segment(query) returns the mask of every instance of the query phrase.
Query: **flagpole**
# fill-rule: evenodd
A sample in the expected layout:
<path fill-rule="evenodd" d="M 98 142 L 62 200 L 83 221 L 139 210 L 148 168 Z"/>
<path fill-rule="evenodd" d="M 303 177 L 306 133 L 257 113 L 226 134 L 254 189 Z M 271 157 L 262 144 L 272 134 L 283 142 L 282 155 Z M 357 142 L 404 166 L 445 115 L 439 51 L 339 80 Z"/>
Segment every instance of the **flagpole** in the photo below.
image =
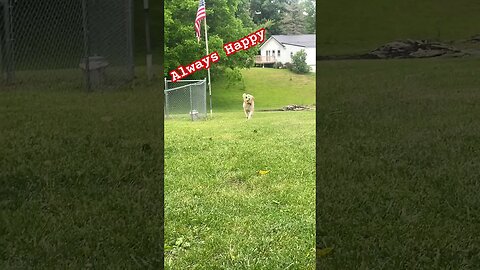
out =
<path fill-rule="evenodd" d="M 212 102 L 211 87 L 210 70 L 210 66 L 207 70 L 208 76 L 208 86 L 209 90 L 210 106 L 210 114 L 211 118 L 213 116 L 212 107 Z M 208 43 L 207 28 L 206 18 L 205 16 L 204 21 L 205 36 L 206 48 L 206 55 L 209 55 Z"/>

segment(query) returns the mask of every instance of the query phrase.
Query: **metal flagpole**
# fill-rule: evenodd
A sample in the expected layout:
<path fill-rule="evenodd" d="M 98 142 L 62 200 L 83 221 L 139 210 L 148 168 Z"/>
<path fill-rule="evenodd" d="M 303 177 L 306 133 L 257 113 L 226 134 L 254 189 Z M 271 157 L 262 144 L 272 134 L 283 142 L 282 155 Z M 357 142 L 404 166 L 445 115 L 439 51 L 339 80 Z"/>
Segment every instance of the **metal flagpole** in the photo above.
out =
<path fill-rule="evenodd" d="M 209 89 L 210 105 L 210 114 L 211 118 L 213 116 L 212 107 L 212 102 L 211 87 L 210 70 L 211 65 L 207 70 L 208 76 L 208 85 Z M 206 50 L 206 54 L 209 55 L 208 42 L 207 29 L 206 16 L 204 19 L 205 32 Z"/>

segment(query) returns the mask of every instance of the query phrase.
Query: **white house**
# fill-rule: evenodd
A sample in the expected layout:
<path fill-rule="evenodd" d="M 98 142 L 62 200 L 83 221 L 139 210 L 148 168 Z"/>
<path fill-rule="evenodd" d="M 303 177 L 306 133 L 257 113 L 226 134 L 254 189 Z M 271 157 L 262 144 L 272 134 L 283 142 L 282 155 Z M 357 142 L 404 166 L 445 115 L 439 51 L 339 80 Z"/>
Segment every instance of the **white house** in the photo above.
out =
<path fill-rule="evenodd" d="M 312 67 L 311 71 L 315 72 L 316 58 L 316 44 L 315 40 L 316 36 L 315 34 L 308 35 L 273 35 L 260 46 L 260 55 L 258 55 L 255 62 L 260 65 L 271 64 L 278 62 L 283 64 L 292 62 L 291 56 L 302 49 L 305 50 L 307 56 L 306 61 L 307 64 Z"/>

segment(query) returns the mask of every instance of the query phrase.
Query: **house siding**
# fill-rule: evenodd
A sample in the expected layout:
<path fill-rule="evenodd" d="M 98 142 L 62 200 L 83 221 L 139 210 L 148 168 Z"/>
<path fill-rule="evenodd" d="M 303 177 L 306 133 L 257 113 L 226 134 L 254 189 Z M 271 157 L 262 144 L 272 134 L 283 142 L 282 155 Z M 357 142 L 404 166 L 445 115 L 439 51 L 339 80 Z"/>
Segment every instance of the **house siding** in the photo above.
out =
<path fill-rule="evenodd" d="M 273 50 L 275 58 L 276 56 L 276 61 L 284 64 L 291 61 L 291 55 L 292 55 L 303 49 L 307 53 L 307 57 L 306 61 L 308 65 L 314 66 L 316 63 L 316 48 L 306 48 L 301 46 L 286 44 L 282 46 L 279 42 L 272 38 L 268 39 L 262 46 L 259 53 L 263 56 L 267 56 L 267 52 L 269 52 L 271 56 Z M 280 51 L 280 56 L 278 56 L 278 51 Z"/>
<path fill-rule="evenodd" d="M 261 49 L 261 55 L 263 56 L 267 56 L 267 51 L 269 51 L 270 53 L 270 55 L 272 55 L 271 52 L 273 51 L 275 51 L 275 55 L 277 63 L 278 62 L 282 62 L 286 60 L 287 58 L 285 57 L 284 48 L 283 46 L 274 39 L 268 39 L 264 44 Z M 278 57 L 278 52 L 280 49 L 280 57 Z"/>

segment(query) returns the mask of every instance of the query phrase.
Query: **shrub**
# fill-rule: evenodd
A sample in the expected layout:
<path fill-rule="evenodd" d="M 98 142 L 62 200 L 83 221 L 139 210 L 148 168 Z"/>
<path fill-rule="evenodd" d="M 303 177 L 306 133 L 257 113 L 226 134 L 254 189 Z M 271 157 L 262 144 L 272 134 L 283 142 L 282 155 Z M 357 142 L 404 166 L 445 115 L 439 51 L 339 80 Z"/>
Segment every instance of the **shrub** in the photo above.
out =
<path fill-rule="evenodd" d="M 227 68 L 226 70 L 225 68 L 225 74 L 229 82 L 236 82 L 241 81 L 243 77 L 242 76 L 240 69 L 236 68 L 230 69 L 231 68 Z"/>
<path fill-rule="evenodd" d="M 243 81 L 243 77 L 239 68 L 235 68 L 231 69 L 232 68 L 226 68 L 225 71 L 225 75 L 227 79 L 228 84 L 227 84 L 229 87 L 233 85 L 240 84 L 241 86 L 244 82 Z"/>
<path fill-rule="evenodd" d="M 295 72 L 296 73 L 308 73 L 310 70 L 310 66 L 307 65 L 306 60 L 306 54 L 305 50 L 300 50 L 292 56 L 292 66 L 291 71 Z"/>
<path fill-rule="evenodd" d="M 280 69 L 278 68 L 283 68 L 283 64 L 280 62 L 276 62 L 273 64 L 273 68 Z"/>

